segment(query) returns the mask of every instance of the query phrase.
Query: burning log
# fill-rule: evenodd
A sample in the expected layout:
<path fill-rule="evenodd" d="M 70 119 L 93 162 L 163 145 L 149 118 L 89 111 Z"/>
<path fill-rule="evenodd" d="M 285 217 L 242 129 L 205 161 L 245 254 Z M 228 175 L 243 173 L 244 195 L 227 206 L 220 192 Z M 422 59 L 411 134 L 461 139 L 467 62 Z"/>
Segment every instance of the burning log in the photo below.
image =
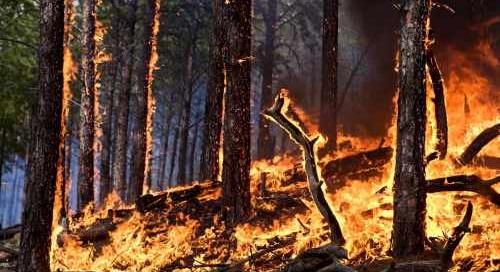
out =
<path fill-rule="evenodd" d="M 448 133 L 447 116 L 445 102 L 444 89 L 444 85 L 441 72 L 434 56 L 433 52 L 430 48 L 427 53 L 427 65 L 429 69 L 429 73 L 432 81 L 433 90 L 435 96 L 433 100 L 435 107 L 435 113 L 437 132 L 437 141 L 436 148 L 439 154 L 439 159 L 443 159 L 446 157 L 448 145 Z"/>
<path fill-rule="evenodd" d="M 179 202 L 190 199 L 192 199 L 200 195 L 204 190 L 216 188 L 221 185 L 217 182 L 212 182 L 210 181 L 186 187 L 177 188 L 175 189 L 160 193 L 155 195 L 151 194 L 147 194 L 140 197 L 136 202 L 136 207 L 139 212 L 144 213 L 151 210 L 156 209 L 162 209 L 167 207 L 167 201 Z"/>
<path fill-rule="evenodd" d="M 480 150 L 499 135 L 500 135 L 500 123 L 483 130 L 471 143 L 460 156 L 457 160 L 459 165 L 465 165 L 469 164 L 472 160 L 480 151 Z"/>
<path fill-rule="evenodd" d="M 22 227 L 23 226 L 19 224 L 17 225 L 16 225 L 3 229 L 0 230 L 0 240 L 4 240 L 9 239 L 16 235 L 16 234 L 21 232 Z"/>
<path fill-rule="evenodd" d="M 310 139 L 298 125 L 294 123 L 284 114 L 289 102 L 283 90 L 278 93 L 275 99 L 274 103 L 271 108 L 267 109 L 263 114 L 282 127 L 298 145 L 302 147 L 304 158 L 304 166 L 306 173 L 310 192 L 317 207 L 322 215 L 326 220 L 330 228 L 330 237 L 333 242 L 339 245 L 343 245 L 345 242 L 339 223 L 329 206 L 322 188 L 324 180 L 319 176 L 315 146 L 320 136 Z"/>
<path fill-rule="evenodd" d="M 377 169 L 382 167 L 389 162 L 392 157 L 393 151 L 393 147 L 383 147 L 375 149 L 340 158 L 329 161 L 322 166 L 322 175 L 327 178 L 334 177 L 339 178 L 347 176 L 353 176 L 365 173 L 371 169 Z M 284 174 L 287 178 L 287 182 L 291 183 L 296 181 L 306 179 L 306 174 L 302 167 L 296 167 L 285 172 Z"/>
<path fill-rule="evenodd" d="M 448 191 L 465 191 L 474 192 L 486 197 L 493 203 L 498 206 L 500 206 L 500 194 L 495 191 L 492 186 L 500 182 L 500 176 L 498 176 L 489 180 L 483 180 L 479 177 L 475 175 L 457 175 L 448 177 L 433 179 L 427 181 L 427 192 L 432 193 Z"/>

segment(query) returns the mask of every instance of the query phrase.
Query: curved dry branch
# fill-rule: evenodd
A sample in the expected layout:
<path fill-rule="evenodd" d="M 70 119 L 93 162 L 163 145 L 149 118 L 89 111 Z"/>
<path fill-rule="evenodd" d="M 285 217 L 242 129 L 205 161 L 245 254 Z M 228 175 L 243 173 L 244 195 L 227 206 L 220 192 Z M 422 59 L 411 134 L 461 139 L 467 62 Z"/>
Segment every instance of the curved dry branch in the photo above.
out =
<path fill-rule="evenodd" d="M 463 218 L 461 222 L 454 230 L 452 234 L 448 239 L 445 245 L 444 251 L 441 256 L 441 261 L 443 266 L 446 268 L 450 268 L 453 262 L 452 258 L 455 250 L 459 244 L 466 233 L 470 232 L 469 226 L 472 216 L 473 206 L 469 200 L 467 206 L 466 211 Z"/>
<path fill-rule="evenodd" d="M 427 180 L 427 192 L 432 193 L 448 191 L 465 191 L 474 192 L 486 197 L 493 203 L 498 206 L 500 206 L 500 194 L 495 191 L 492 186 L 500 182 L 500 175 L 494 178 L 489 180 L 483 180 L 479 177 L 475 175 L 457 175 L 453 176 L 440 178 L 429 180 Z"/>
<path fill-rule="evenodd" d="M 316 205 L 322 215 L 327 221 L 331 231 L 330 235 L 332 242 L 342 246 L 345 242 L 339 223 L 328 204 L 323 191 L 321 187 L 324 181 L 320 176 L 318 169 L 317 160 L 315 150 L 315 146 L 320 136 L 309 138 L 299 126 L 285 115 L 289 101 L 286 95 L 286 90 L 281 90 L 276 97 L 273 106 L 266 110 L 263 114 L 268 118 L 276 123 L 285 130 L 294 141 L 302 147 L 304 158 L 304 166 L 307 177 L 309 190 Z"/>
<path fill-rule="evenodd" d="M 460 156 L 456 161 L 461 165 L 465 165 L 469 164 L 472 160 L 480 151 L 486 145 L 500 135 L 500 123 L 497 124 L 482 131 L 471 143 Z"/>
<path fill-rule="evenodd" d="M 427 65 L 429 69 L 429 74 L 431 78 L 434 93 L 434 97 L 433 101 L 435 106 L 435 113 L 437 133 L 437 141 L 436 148 L 439 154 L 439 159 L 443 159 L 446 157 L 448 146 L 448 131 L 447 116 L 445 102 L 444 89 L 444 85 L 441 72 L 434 56 L 433 52 L 430 48 L 427 53 Z"/>

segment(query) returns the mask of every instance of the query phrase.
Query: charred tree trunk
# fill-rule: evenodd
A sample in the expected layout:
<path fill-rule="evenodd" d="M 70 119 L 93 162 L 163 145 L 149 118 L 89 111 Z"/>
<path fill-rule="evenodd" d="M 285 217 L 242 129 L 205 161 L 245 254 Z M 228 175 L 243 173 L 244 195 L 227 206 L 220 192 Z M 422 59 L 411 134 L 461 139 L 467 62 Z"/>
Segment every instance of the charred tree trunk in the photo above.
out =
<path fill-rule="evenodd" d="M 153 134 L 153 120 L 154 108 L 153 85 L 153 73 L 157 58 L 156 48 L 157 46 L 157 34 L 159 29 L 160 7 L 160 0 L 151 0 L 146 2 L 146 21 L 144 33 L 142 62 L 138 77 L 139 85 L 139 89 L 142 93 L 141 104 L 137 114 L 137 120 L 136 122 L 138 131 L 134 139 L 136 142 L 135 159 L 133 162 L 133 167 L 131 172 L 132 192 L 133 199 L 137 198 L 143 194 L 143 190 L 149 191 L 151 184 L 151 177 Z"/>
<path fill-rule="evenodd" d="M 423 251 L 425 238 L 426 192 L 424 157 L 426 113 L 425 72 L 426 60 L 425 56 L 427 33 L 426 26 L 430 11 L 430 0 L 421 1 L 415 0 L 408 0 L 403 2 L 401 10 L 401 26 L 399 46 L 400 53 L 399 68 L 399 91 L 398 106 L 396 162 L 394 192 L 394 211 L 392 241 L 393 253 L 396 258 L 415 255 Z"/>
<path fill-rule="evenodd" d="M 205 109 L 204 132 L 203 139 L 201 163 L 201 178 L 209 180 L 218 180 L 220 171 L 219 166 L 219 153 L 221 145 L 221 137 L 223 117 L 223 100 L 225 89 L 225 76 L 224 53 L 227 49 L 227 37 L 225 36 L 224 0 L 212 0 L 213 16 L 212 32 L 210 36 L 209 61 L 208 82 Z"/>
<path fill-rule="evenodd" d="M 40 0 L 40 15 L 39 82 L 38 101 L 37 106 L 32 115 L 32 134 L 30 148 L 30 155 L 26 177 L 25 206 L 23 214 L 23 226 L 20 245 L 20 253 L 18 257 L 17 271 L 22 272 L 29 271 L 50 272 L 49 250 L 51 243 L 51 226 L 53 215 L 52 210 L 54 202 L 55 189 L 57 174 L 58 149 L 61 137 L 61 125 L 63 90 L 63 72 L 64 0 Z"/>
<path fill-rule="evenodd" d="M 124 7 L 123 26 L 123 32 L 121 36 L 121 46 L 123 49 L 120 56 L 121 74 L 121 80 L 120 89 L 118 94 L 117 113 L 115 128 L 116 130 L 116 136 L 113 152 L 113 168 L 114 188 L 119 195 L 122 201 L 126 201 L 127 191 L 127 183 L 126 179 L 127 163 L 128 130 L 129 120 L 129 107 L 132 84 L 132 75 L 134 52 L 135 48 L 134 43 L 137 2 L 137 0 L 129 0 Z"/>
<path fill-rule="evenodd" d="M 180 184 L 185 185 L 187 182 L 186 178 L 187 174 L 186 173 L 188 169 L 187 166 L 188 142 L 191 118 L 191 106 L 193 90 L 193 80 L 192 76 L 193 70 L 193 51 L 190 45 L 186 52 L 187 58 L 184 83 L 184 91 L 182 116 L 179 135 L 180 139 L 179 164 L 177 180 Z"/>
<path fill-rule="evenodd" d="M 264 14 L 265 35 L 264 52 L 262 62 L 262 83 L 261 108 L 260 112 L 262 112 L 271 106 L 273 99 L 273 91 L 272 87 L 273 83 L 274 56 L 275 38 L 275 30 L 277 19 L 277 0 L 268 0 L 266 12 Z M 261 118 L 259 124 L 258 147 L 258 159 L 271 159 L 274 154 L 275 139 L 271 136 L 270 131 L 269 122 L 265 118 Z"/>
<path fill-rule="evenodd" d="M 227 224 L 232 225 L 248 217 L 251 211 L 250 194 L 250 105 L 251 79 L 251 61 L 252 27 L 251 22 L 252 4 L 250 0 L 226 3 L 224 7 L 228 14 L 226 25 L 229 39 L 227 70 L 227 92 L 225 98 L 223 172 L 222 176 L 223 186 L 222 201 L 223 207 L 223 216 Z"/>
<path fill-rule="evenodd" d="M 84 87 L 82 91 L 81 104 L 80 152 L 79 169 L 78 195 L 79 199 L 78 203 L 79 205 L 78 209 L 81 210 L 88 204 L 94 200 L 94 150 L 95 128 L 94 115 L 95 111 L 94 106 L 96 89 L 95 82 L 96 69 L 95 58 L 96 54 L 95 35 L 95 26 L 96 22 L 95 11 L 95 0 L 85 0 L 83 3 L 83 42 L 82 57 L 83 79 Z"/>
<path fill-rule="evenodd" d="M 323 47 L 322 70 L 322 86 L 321 93 L 320 116 L 320 123 L 319 121 L 320 132 L 328 138 L 328 142 L 324 148 L 324 150 L 336 149 L 337 141 L 337 116 L 336 112 L 337 102 L 337 88 L 338 84 L 337 73 L 338 60 L 337 56 L 338 40 L 338 0 L 325 0 L 323 6 Z"/>

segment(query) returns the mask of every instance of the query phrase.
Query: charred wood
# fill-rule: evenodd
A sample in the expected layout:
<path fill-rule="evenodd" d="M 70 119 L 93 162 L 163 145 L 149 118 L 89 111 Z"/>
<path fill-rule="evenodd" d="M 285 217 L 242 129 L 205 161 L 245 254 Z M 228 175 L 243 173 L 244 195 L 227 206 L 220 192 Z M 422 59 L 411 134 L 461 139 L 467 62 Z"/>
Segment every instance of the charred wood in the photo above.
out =
<path fill-rule="evenodd" d="M 322 188 L 324 181 L 320 176 L 318 169 L 316 151 L 315 145 L 320 137 L 310 138 L 305 134 L 303 130 L 290 120 L 285 114 L 288 104 L 288 100 L 284 91 L 282 89 L 278 94 L 272 107 L 268 109 L 264 112 L 265 116 L 280 125 L 298 145 L 300 145 L 303 151 L 304 159 L 304 166 L 307 177 L 309 189 L 317 208 L 328 223 L 330 230 L 330 237 L 333 242 L 342 246 L 345 242 L 339 223 L 333 212 L 328 204 Z"/>
<path fill-rule="evenodd" d="M 493 203 L 498 206 L 500 206 L 500 194 L 494 190 L 492 186 L 500 182 L 500 176 L 487 180 L 483 180 L 479 177 L 475 175 L 457 175 L 453 176 L 440 178 L 429 180 L 427 180 L 427 192 L 432 193 L 448 191 L 466 191 L 478 193 L 482 196 L 486 197 Z"/>
<path fill-rule="evenodd" d="M 460 156 L 457 160 L 459 165 L 466 165 L 470 163 L 473 159 L 481 150 L 485 146 L 490 142 L 494 140 L 500 133 L 500 123 L 497 124 L 482 131 L 471 143 Z"/>
<path fill-rule="evenodd" d="M 445 102 L 444 89 L 444 85 L 442 75 L 432 50 L 430 48 L 427 52 L 427 66 L 429 69 L 429 73 L 431 78 L 434 95 L 435 96 L 433 100 L 435 107 L 435 113 L 437 133 L 437 140 L 436 149 L 439 154 L 439 159 L 443 160 L 446 156 L 448 147 L 448 133 L 447 116 Z"/>
<path fill-rule="evenodd" d="M 329 244 L 308 250 L 300 254 L 289 264 L 283 269 L 283 272 L 303 272 L 310 271 L 333 272 L 354 272 L 357 271 L 344 265 L 339 262 L 338 260 L 347 259 L 347 252 L 345 249 L 334 244 Z"/>

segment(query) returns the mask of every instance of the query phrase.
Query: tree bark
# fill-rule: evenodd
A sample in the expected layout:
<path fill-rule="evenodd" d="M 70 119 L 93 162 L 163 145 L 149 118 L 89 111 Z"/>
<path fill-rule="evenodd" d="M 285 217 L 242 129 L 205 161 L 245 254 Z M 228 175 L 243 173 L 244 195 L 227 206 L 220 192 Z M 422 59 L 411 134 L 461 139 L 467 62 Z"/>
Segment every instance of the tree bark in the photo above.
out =
<path fill-rule="evenodd" d="M 168 152 L 169 142 L 170 131 L 173 115 L 172 113 L 168 113 L 167 120 L 166 119 L 165 138 L 162 146 L 162 150 L 160 153 L 160 164 L 158 172 L 158 185 L 162 191 L 165 187 L 165 175 L 166 169 L 165 169 L 168 156 Z"/>
<path fill-rule="evenodd" d="M 225 76 L 224 53 L 227 49 L 227 38 L 225 35 L 225 21 L 223 9 L 224 7 L 224 0 L 212 0 L 213 16 L 212 32 L 210 36 L 208 82 L 205 109 L 204 131 L 201 162 L 201 173 L 202 179 L 213 180 L 219 179 L 219 155 L 221 144 L 221 136 L 223 117 L 223 100 L 225 89 Z"/>
<path fill-rule="evenodd" d="M 127 198 L 127 183 L 126 179 L 127 167 L 128 126 L 129 124 L 129 110 L 130 96 L 132 85 L 132 72 L 135 46 L 134 46 L 137 0 L 131 0 L 126 2 L 125 6 L 123 7 L 124 11 L 122 18 L 123 28 L 123 32 L 121 35 L 121 46 L 123 49 L 120 56 L 121 74 L 121 80 L 120 89 L 118 92 L 118 98 L 116 124 L 115 123 L 116 135 L 113 151 L 113 164 L 112 168 L 114 181 L 114 188 L 124 203 Z"/>
<path fill-rule="evenodd" d="M 137 120 L 136 122 L 138 131 L 134 139 L 136 142 L 135 159 L 133 162 L 133 167 L 131 173 L 131 181 L 133 182 L 132 195 L 133 199 L 140 197 L 145 189 L 147 193 L 151 185 L 151 167 L 152 163 L 153 131 L 154 98 L 153 95 L 153 74 L 158 56 L 156 51 L 157 43 L 157 34 L 159 29 L 160 9 L 160 0 L 150 0 L 146 2 L 146 21 L 144 33 L 142 62 L 138 77 L 139 85 L 139 89 L 142 93 L 141 104 L 137 114 Z"/>
<path fill-rule="evenodd" d="M 323 149 L 325 150 L 336 149 L 337 141 L 337 115 L 336 111 L 337 103 L 337 88 L 338 84 L 337 73 L 338 59 L 337 55 L 338 41 L 338 0 L 325 0 L 323 6 L 323 47 L 322 70 L 322 85 L 321 94 L 320 117 L 320 132 L 329 139 L 326 145 Z"/>
<path fill-rule="evenodd" d="M 427 30 L 426 26 L 430 11 L 430 0 L 421 1 L 417 0 L 408 0 L 403 2 L 401 10 L 401 25 L 399 47 L 399 88 L 397 130 L 397 141 L 394 195 L 394 211 L 392 241 L 392 248 L 394 256 L 398 258 L 416 255 L 423 252 L 425 237 L 426 191 L 424 158 L 425 154 L 426 95 L 425 91 L 426 83 L 425 66 L 426 62 L 425 53 L 425 42 L 427 38 Z"/>
<path fill-rule="evenodd" d="M 252 41 L 251 24 L 252 2 L 248 0 L 226 2 L 224 7 L 228 14 L 226 25 L 229 39 L 228 58 L 226 65 L 227 71 L 227 91 L 225 99 L 223 172 L 222 176 L 223 186 L 222 200 L 223 208 L 223 217 L 228 225 L 232 225 L 247 218 L 251 213 L 250 192 L 250 104 L 251 80 L 251 47 Z"/>
<path fill-rule="evenodd" d="M 262 112 L 272 105 L 273 97 L 273 87 L 272 89 L 273 81 L 274 59 L 275 36 L 277 17 L 277 0 L 268 0 L 266 12 L 264 14 L 265 37 L 264 46 L 264 53 L 262 61 L 262 83 L 261 108 L 260 112 Z M 269 123 L 265 118 L 261 118 L 259 124 L 258 147 L 258 159 L 271 159 L 274 155 L 274 150 L 275 140 L 270 133 Z"/>
<path fill-rule="evenodd" d="M 79 211 L 94 200 L 94 142 L 95 138 L 94 117 L 95 111 L 94 107 L 96 88 L 95 84 L 96 78 L 96 68 L 95 59 L 96 55 L 95 34 L 95 26 L 96 22 L 95 11 L 95 0 L 85 0 L 83 3 L 83 41 L 82 58 L 83 78 L 84 88 L 82 89 L 81 104 L 80 151 L 79 168 L 78 197 L 79 197 L 78 206 Z"/>
<path fill-rule="evenodd" d="M 193 51 L 190 45 L 186 53 L 187 57 L 184 84 L 183 105 L 182 116 L 179 135 L 180 139 L 179 161 L 179 165 L 177 179 L 178 182 L 183 185 L 187 184 L 186 173 L 188 169 L 187 164 L 188 146 L 188 142 L 191 118 L 191 106 L 193 90 L 193 79 L 192 75 L 193 71 Z"/>
<path fill-rule="evenodd" d="M 25 199 L 25 206 L 23 214 L 23 227 L 21 235 L 20 252 L 18 258 L 17 271 L 22 272 L 29 271 L 50 272 L 49 250 L 51 243 L 52 212 L 54 201 L 57 173 L 58 149 L 61 138 L 61 125 L 63 90 L 63 52 L 64 20 L 64 0 L 40 0 L 40 17 L 39 80 L 38 102 L 32 116 L 32 134 L 30 148 L 30 157 L 27 169 Z"/>

